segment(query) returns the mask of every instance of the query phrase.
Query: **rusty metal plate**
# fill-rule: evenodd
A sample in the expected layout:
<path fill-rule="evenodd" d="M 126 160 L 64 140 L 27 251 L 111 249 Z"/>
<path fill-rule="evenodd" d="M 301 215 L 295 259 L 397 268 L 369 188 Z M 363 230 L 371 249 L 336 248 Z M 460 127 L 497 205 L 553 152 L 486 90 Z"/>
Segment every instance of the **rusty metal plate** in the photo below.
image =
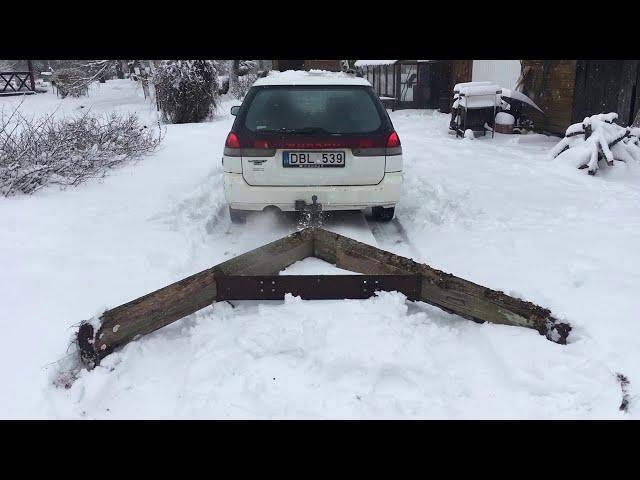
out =
<path fill-rule="evenodd" d="M 402 293 L 412 300 L 419 299 L 421 277 L 417 275 L 284 275 L 254 276 L 216 275 L 217 291 L 216 301 L 233 300 L 282 300 L 287 292 L 307 300 L 339 299 L 365 299 L 373 296 L 375 291 L 397 291 Z"/>

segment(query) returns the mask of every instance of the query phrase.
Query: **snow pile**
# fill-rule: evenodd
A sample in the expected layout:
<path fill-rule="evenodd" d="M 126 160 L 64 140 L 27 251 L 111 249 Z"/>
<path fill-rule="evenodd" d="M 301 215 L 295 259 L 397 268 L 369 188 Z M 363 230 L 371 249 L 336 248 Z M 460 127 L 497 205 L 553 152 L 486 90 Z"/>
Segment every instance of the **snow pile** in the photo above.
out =
<path fill-rule="evenodd" d="M 477 82 L 467 82 L 459 83 L 454 86 L 454 92 L 456 93 L 460 92 L 461 89 L 464 89 L 468 87 L 479 86 L 484 86 L 491 85 L 491 82 L 487 81 L 479 81 Z"/>
<path fill-rule="evenodd" d="M 472 96 L 494 96 L 500 91 L 500 87 L 497 85 L 488 83 L 490 84 L 484 85 L 478 85 L 478 84 L 466 86 L 458 89 L 459 95 Z"/>
<path fill-rule="evenodd" d="M 495 119 L 495 123 L 499 125 L 513 125 L 515 124 L 515 120 L 514 116 L 506 112 L 499 112 L 498 114 L 497 112 Z"/>
<path fill-rule="evenodd" d="M 496 92 L 500 91 L 500 86 L 487 82 L 468 82 L 461 84 L 457 84 L 454 90 L 454 100 L 453 108 L 460 106 L 467 108 L 477 108 L 496 107 L 501 105 L 500 98 Z"/>
<path fill-rule="evenodd" d="M 569 162 L 579 169 L 588 169 L 589 175 L 594 175 L 599 168 L 599 162 L 604 159 L 609 166 L 613 166 L 615 161 L 623 162 L 640 161 L 640 128 L 622 127 L 613 122 L 619 117 L 616 112 L 606 114 L 600 114 L 585 118 L 583 122 L 571 125 L 566 131 L 566 135 L 551 151 L 551 157 Z"/>
<path fill-rule="evenodd" d="M 49 399 L 56 414 L 65 418 L 321 419 L 502 418 L 579 418 L 586 413 L 586 404 L 597 407 L 590 413 L 615 419 L 620 394 L 614 374 L 578 356 L 566 355 L 561 346 L 542 340 L 534 331 L 503 326 L 475 324 L 425 304 L 409 302 L 398 292 L 382 292 L 368 300 L 305 301 L 287 294 L 284 301 L 219 303 L 123 348 L 120 352 L 110 355 L 93 372 L 83 371 L 70 388 L 49 391 Z"/>

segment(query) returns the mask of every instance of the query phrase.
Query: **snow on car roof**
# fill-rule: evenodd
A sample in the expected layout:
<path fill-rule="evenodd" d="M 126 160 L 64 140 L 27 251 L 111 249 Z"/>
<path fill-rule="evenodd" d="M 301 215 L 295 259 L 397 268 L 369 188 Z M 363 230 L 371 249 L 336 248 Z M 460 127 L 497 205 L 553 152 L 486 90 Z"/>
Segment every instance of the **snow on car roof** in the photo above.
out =
<path fill-rule="evenodd" d="M 333 72 L 321 70 L 300 71 L 296 70 L 289 70 L 284 72 L 271 71 L 266 77 L 260 78 L 252 85 L 256 86 L 279 85 L 357 85 L 372 86 L 366 79 L 342 72 Z"/>

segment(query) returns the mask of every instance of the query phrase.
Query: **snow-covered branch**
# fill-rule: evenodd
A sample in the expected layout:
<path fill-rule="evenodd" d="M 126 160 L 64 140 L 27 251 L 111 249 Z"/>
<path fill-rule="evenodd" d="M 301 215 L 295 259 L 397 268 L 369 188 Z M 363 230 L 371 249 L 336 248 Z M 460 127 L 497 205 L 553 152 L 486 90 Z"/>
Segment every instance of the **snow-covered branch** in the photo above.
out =
<path fill-rule="evenodd" d="M 27 118 L 17 109 L 8 116 L 0 111 L 0 195 L 9 196 L 19 193 L 30 194 L 48 185 L 75 186 L 90 178 L 104 177 L 109 169 L 152 152 L 162 140 L 162 132 L 153 133 L 147 126 L 140 124 L 137 115 L 113 113 L 102 118 L 94 117 L 88 112 L 81 116 L 69 119 L 55 119 L 54 113 L 36 118 Z"/>
<path fill-rule="evenodd" d="M 601 161 L 605 161 L 609 166 L 613 166 L 615 161 L 625 162 L 634 161 L 640 161 L 640 128 L 634 127 L 623 127 L 614 123 L 618 116 L 615 112 L 606 114 L 600 114 L 585 118 L 583 122 L 571 125 L 566 131 L 565 137 L 551 150 L 551 157 L 573 162 L 578 169 L 588 169 L 589 175 L 595 175 Z"/>

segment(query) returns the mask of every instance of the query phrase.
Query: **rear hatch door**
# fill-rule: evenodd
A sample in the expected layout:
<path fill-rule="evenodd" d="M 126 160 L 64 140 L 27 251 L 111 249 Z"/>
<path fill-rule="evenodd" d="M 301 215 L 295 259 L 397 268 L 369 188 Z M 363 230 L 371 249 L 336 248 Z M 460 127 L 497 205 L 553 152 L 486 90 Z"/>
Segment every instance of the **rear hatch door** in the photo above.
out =
<path fill-rule="evenodd" d="M 256 186 L 285 186 L 376 185 L 383 179 L 385 170 L 385 153 L 384 148 L 389 129 L 384 113 L 380 111 L 379 101 L 370 87 L 356 86 L 289 86 L 262 87 L 255 92 L 246 111 L 240 135 L 245 151 L 252 154 L 241 157 L 243 175 L 248 184 Z"/>

